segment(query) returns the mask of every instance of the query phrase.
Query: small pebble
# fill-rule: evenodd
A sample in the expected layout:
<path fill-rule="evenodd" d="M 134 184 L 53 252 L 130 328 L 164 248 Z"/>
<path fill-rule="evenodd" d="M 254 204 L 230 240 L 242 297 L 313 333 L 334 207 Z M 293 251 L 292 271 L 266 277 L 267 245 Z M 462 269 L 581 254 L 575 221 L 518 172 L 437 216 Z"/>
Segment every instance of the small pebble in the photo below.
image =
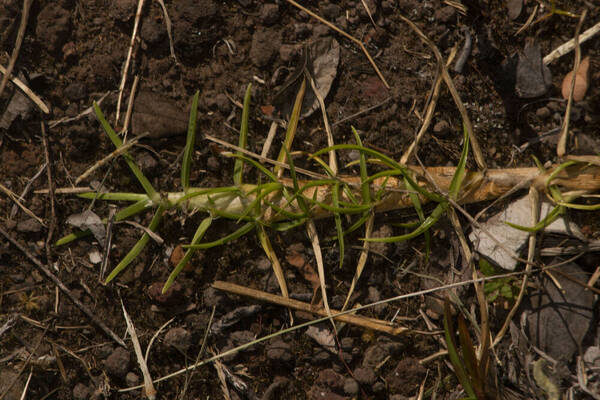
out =
<path fill-rule="evenodd" d="M 359 391 L 359 386 L 356 380 L 353 379 L 349 377 L 344 380 L 344 384 L 343 389 L 345 394 L 352 396 L 357 395 Z"/>
<path fill-rule="evenodd" d="M 450 127 L 448 122 L 444 120 L 441 120 L 435 124 L 433 129 L 435 134 L 442 135 L 442 136 L 448 134 L 450 131 Z"/>
<path fill-rule="evenodd" d="M 165 343 L 178 349 L 184 352 L 188 350 L 192 343 L 192 337 L 191 333 L 187 330 L 183 328 L 179 327 L 169 329 L 165 336 Z"/>
<path fill-rule="evenodd" d="M 294 357 L 291 351 L 291 346 L 287 343 L 281 340 L 275 340 L 266 345 L 266 357 L 270 360 L 275 362 L 286 363 L 292 361 Z"/>
<path fill-rule="evenodd" d="M 260 15 L 261 20 L 264 25 L 269 26 L 275 24 L 279 19 L 279 6 L 276 4 L 264 4 L 261 10 L 261 17 Z"/>
<path fill-rule="evenodd" d="M 20 222 L 17 224 L 16 228 L 18 232 L 27 233 L 36 233 L 41 231 L 42 230 L 42 226 L 37 220 L 33 218 L 30 218 Z"/>
<path fill-rule="evenodd" d="M 542 107 L 536 110 L 536 116 L 542 119 L 544 119 L 548 118 L 551 114 L 551 112 L 549 108 L 547 107 Z"/>
<path fill-rule="evenodd" d="M 358 367 L 353 371 L 353 375 L 354 377 L 359 383 L 371 386 L 376 380 L 377 378 L 372 368 Z"/>
<path fill-rule="evenodd" d="M 132 372 L 128 372 L 125 378 L 125 379 L 127 386 L 137 386 L 140 380 L 138 375 Z"/>
<path fill-rule="evenodd" d="M 128 371 L 130 362 L 130 356 L 129 352 L 125 349 L 121 347 L 116 347 L 113 351 L 105 361 L 104 364 L 107 372 L 112 375 L 117 377 L 121 377 L 125 375 Z"/>

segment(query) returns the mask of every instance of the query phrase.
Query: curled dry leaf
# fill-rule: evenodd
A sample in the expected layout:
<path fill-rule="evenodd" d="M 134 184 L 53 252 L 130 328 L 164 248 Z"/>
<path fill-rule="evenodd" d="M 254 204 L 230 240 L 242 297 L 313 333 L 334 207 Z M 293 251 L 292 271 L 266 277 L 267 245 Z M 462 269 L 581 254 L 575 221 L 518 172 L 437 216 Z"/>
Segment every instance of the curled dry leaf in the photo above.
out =
<path fill-rule="evenodd" d="M 589 56 L 586 56 L 580 63 L 580 64 L 575 77 L 575 84 L 573 92 L 573 100 L 576 102 L 583 100 L 584 97 L 588 88 L 588 75 L 590 60 Z M 571 87 L 572 80 L 574 71 L 570 71 L 565 77 L 562 84 L 562 95 L 564 99 L 568 99 Z"/>
<path fill-rule="evenodd" d="M 295 99 L 303 78 L 307 80 L 306 91 L 301 111 L 301 118 L 309 117 L 319 106 L 318 100 L 308 80 L 312 78 L 319 93 L 323 100 L 327 96 L 337 73 L 337 67 L 339 62 L 340 50 L 338 42 L 329 36 L 315 41 L 305 46 L 303 50 L 301 59 L 290 78 L 284 83 L 279 91 L 274 97 L 272 101 L 275 110 L 280 117 L 287 120 L 291 114 L 294 104 Z"/>

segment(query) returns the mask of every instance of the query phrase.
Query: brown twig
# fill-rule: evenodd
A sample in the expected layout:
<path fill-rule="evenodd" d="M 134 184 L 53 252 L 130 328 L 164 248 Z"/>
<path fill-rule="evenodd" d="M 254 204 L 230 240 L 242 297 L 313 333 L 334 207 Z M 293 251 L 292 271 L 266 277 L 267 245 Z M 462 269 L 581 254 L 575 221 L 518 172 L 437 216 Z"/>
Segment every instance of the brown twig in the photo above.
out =
<path fill-rule="evenodd" d="M 32 0 L 24 0 L 23 5 L 20 24 L 18 31 L 14 49 L 13 49 L 9 63 L 0 85 L 0 95 L 2 94 L 5 88 L 9 78 L 14 68 L 23 40 L 27 24 L 29 14 L 29 10 L 32 2 Z"/>
<path fill-rule="evenodd" d="M 575 44 L 575 60 L 573 69 L 573 73 L 565 115 L 561 130 L 561 132 L 557 146 L 557 155 L 562 158 L 566 152 L 566 142 L 568 138 L 568 131 L 573 100 L 573 95 L 577 73 L 581 59 L 581 52 L 579 40 L 579 36 L 582 26 L 587 14 L 587 8 L 582 13 L 576 28 L 574 40 Z"/>
<path fill-rule="evenodd" d="M 53 234 L 56 227 L 55 197 L 55 185 L 52 176 L 52 166 L 50 158 L 49 146 L 47 134 L 45 127 L 45 123 L 43 121 L 39 124 L 41 125 L 42 137 L 44 148 L 44 152 L 47 168 L 47 176 L 49 192 L 50 206 L 50 220 L 48 226 L 48 231 L 45 246 L 46 250 L 47 264 L 51 264 L 51 249 L 50 245 L 52 241 Z"/>
<path fill-rule="evenodd" d="M 33 262 L 35 266 L 63 292 L 80 310 L 90 318 L 92 322 L 108 336 L 121 346 L 126 347 L 125 342 L 120 338 L 93 313 L 89 308 L 79 301 L 75 295 L 54 275 L 48 267 L 43 264 L 26 248 L 13 238 L 0 226 L 0 234 L 3 236 L 26 256 L 29 260 Z"/>
<path fill-rule="evenodd" d="M 334 316 L 340 312 L 330 308 L 330 313 L 324 309 L 307 303 L 261 291 L 222 281 L 215 281 L 212 286 L 217 289 L 244 296 L 276 304 L 325 317 L 332 315 L 334 319 L 351 324 L 393 335 L 398 335 L 409 332 L 408 328 L 400 326 L 395 326 L 386 321 L 379 320 L 354 314 L 346 314 Z"/>

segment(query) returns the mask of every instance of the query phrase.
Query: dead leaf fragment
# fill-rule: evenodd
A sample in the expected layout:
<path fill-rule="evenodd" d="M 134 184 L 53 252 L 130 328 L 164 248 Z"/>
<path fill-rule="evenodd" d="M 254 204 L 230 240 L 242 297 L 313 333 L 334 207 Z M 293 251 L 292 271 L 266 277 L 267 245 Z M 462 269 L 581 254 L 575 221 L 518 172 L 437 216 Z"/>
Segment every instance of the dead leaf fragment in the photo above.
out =
<path fill-rule="evenodd" d="M 575 77 L 575 84 L 573 92 L 573 99 L 576 103 L 580 101 L 584 98 L 589 85 L 588 82 L 588 76 L 590 60 L 590 56 L 586 56 L 580 63 L 580 64 Z M 564 99 L 568 99 L 571 87 L 573 75 L 573 71 L 570 71 L 563 80 L 562 87 L 562 95 Z"/>
<path fill-rule="evenodd" d="M 302 56 L 299 63 L 290 78 L 284 83 L 279 91 L 274 97 L 272 103 L 280 117 L 287 120 L 291 114 L 296 96 L 303 79 L 305 79 L 309 82 L 310 78 L 314 79 L 315 85 L 321 97 L 325 99 L 331 87 L 337 73 L 337 68 L 339 61 L 340 51 L 338 42 L 329 36 L 315 41 L 307 45 L 303 49 Z M 301 111 L 301 118 L 309 117 L 319 106 L 319 101 L 309 84 L 307 86 Z"/>
<path fill-rule="evenodd" d="M 549 68 L 543 62 L 540 48 L 538 44 L 526 44 L 523 52 L 519 55 L 516 73 L 516 82 L 515 89 L 516 93 L 519 98 L 534 98 L 544 95 L 552 85 L 552 77 Z"/>
<path fill-rule="evenodd" d="M 90 230 L 93 235 L 98 242 L 104 247 L 104 245 L 106 234 L 105 226 L 99 216 L 90 210 L 86 210 L 79 214 L 74 214 L 68 217 L 66 222 L 71 225 L 83 230 Z"/>

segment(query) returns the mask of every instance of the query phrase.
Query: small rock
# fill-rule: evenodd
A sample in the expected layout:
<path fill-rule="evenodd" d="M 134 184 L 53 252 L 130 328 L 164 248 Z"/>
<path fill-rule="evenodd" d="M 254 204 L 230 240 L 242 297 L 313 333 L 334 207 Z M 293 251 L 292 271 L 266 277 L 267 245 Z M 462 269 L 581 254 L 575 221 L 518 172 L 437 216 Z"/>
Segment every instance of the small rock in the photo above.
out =
<path fill-rule="evenodd" d="M 183 328 L 179 327 L 175 327 L 170 329 L 165 336 L 165 343 L 178 349 L 184 352 L 188 350 L 192 343 L 192 337 L 191 333 L 187 330 Z"/>
<path fill-rule="evenodd" d="M 323 5 L 322 4 L 321 9 L 322 15 L 328 20 L 334 20 L 341 15 L 342 11 L 342 9 L 339 5 L 330 3 L 327 3 Z"/>
<path fill-rule="evenodd" d="M 536 116 L 542 119 L 544 119 L 548 118 L 551 114 L 551 112 L 549 108 L 547 107 L 540 107 L 540 108 L 536 110 Z"/>
<path fill-rule="evenodd" d="M 347 400 L 348 398 L 344 396 L 339 395 L 331 391 L 327 390 L 315 385 L 310 389 L 308 398 L 311 400 Z"/>
<path fill-rule="evenodd" d="M 447 23 L 451 21 L 456 15 L 456 10 L 454 7 L 450 6 L 444 6 L 446 7 L 437 8 L 434 14 L 434 18 L 438 21 L 443 23 Z"/>
<path fill-rule="evenodd" d="M 360 389 L 358 384 L 356 380 L 352 378 L 348 377 L 344 381 L 343 389 L 345 394 L 352 396 L 353 396 L 357 395 Z"/>
<path fill-rule="evenodd" d="M 33 218 L 29 218 L 29 219 L 22 221 L 17 224 L 16 229 L 18 232 L 27 233 L 37 233 L 41 231 L 42 230 L 42 226 L 37 220 Z"/>
<path fill-rule="evenodd" d="M 259 271 L 264 272 L 271 271 L 272 267 L 270 260 L 266 257 L 264 256 L 260 256 L 256 262 L 256 266 Z"/>
<path fill-rule="evenodd" d="M 256 335 L 252 332 L 248 330 L 238 331 L 232 332 L 229 336 L 228 341 L 235 347 L 254 341 L 256 339 Z"/>
<path fill-rule="evenodd" d="M 156 302 L 164 305 L 180 303 L 187 299 L 182 296 L 183 290 L 182 285 L 176 281 L 171 286 L 163 295 L 162 290 L 164 286 L 164 282 L 156 282 L 151 285 L 148 289 L 148 294 L 151 299 Z"/>
<path fill-rule="evenodd" d="M 314 36 L 318 37 L 327 36 L 330 32 L 330 28 L 327 27 L 327 26 L 320 24 L 316 26 L 313 31 Z"/>
<path fill-rule="evenodd" d="M 320 365 L 318 364 L 323 364 L 329 361 L 331 357 L 331 353 L 325 350 L 317 349 L 317 350 L 312 359 L 315 364 Z"/>
<path fill-rule="evenodd" d="M 585 352 L 583 358 L 584 361 L 589 364 L 596 368 L 600 367 L 600 347 L 596 346 L 590 346 Z"/>
<path fill-rule="evenodd" d="M 552 85 L 552 77 L 550 69 L 542 62 L 540 46 L 536 43 L 531 45 L 526 45 L 522 53 L 519 54 L 516 72 L 516 81 L 515 90 L 518 97 L 526 99 L 538 97 L 544 95 Z"/>
<path fill-rule="evenodd" d="M 7 368 L 0 370 L 0 393 L 4 394 L 4 400 L 19 400 L 24 389 L 25 384 L 22 375 L 20 378 L 16 371 L 8 367 Z M 12 383 L 16 380 L 15 384 Z M 8 390 L 11 385 L 13 386 Z"/>
<path fill-rule="evenodd" d="M 36 35 L 39 41 L 45 48 L 51 52 L 61 49 L 64 44 L 69 37 L 70 23 L 70 18 L 71 12 L 63 8 L 56 2 L 50 2 L 40 11 L 37 17 L 36 31 Z"/>
<path fill-rule="evenodd" d="M 215 98 L 215 102 L 218 109 L 223 115 L 227 115 L 231 109 L 231 105 L 229 100 L 225 94 L 221 93 L 219 93 Z"/>
<path fill-rule="evenodd" d="M 116 377 L 122 377 L 128 372 L 130 360 L 130 356 L 129 352 L 125 349 L 121 347 L 117 347 L 104 362 L 105 367 L 107 372 L 112 375 Z"/>
<path fill-rule="evenodd" d="M 64 93 L 68 100 L 73 101 L 78 101 L 87 98 L 87 90 L 84 84 L 80 82 L 74 82 L 65 87 Z"/>
<path fill-rule="evenodd" d="M 376 254 L 380 254 L 384 256 L 389 257 L 394 245 L 389 243 L 377 242 L 370 242 L 370 250 Z M 393 230 L 390 225 L 384 224 L 372 233 L 372 238 L 385 238 L 393 236 Z"/>
<path fill-rule="evenodd" d="M 221 167 L 221 165 L 217 158 L 212 156 L 210 156 L 207 160 L 207 169 L 212 172 L 219 172 Z"/>
<path fill-rule="evenodd" d="M 522 11 L 523 4 L 523 0 L 507 0 L 506 5 L 508 9 L 508 15 L 510 20 L 514 20 L 518 18 Z"/>
<path fill-rule="evenodd" d="M 125 383 L 126 381 L 127 386 L 135 386 L 139 384 L 140 379 L 138 375 L 132 372 L 128 372 L 125 378 Z"/>
<path fill-rule="evenodd" d="M 294 24 L 294 32 L 296 39 L 297 39 L 301 40 L 311 35 L 312 30 L 312 25 L 307 23 L 296 23 L 298 24 Z"/>
<path fill-rule="evenodd" d="M 287 343 L 281 340 L 275 340 L 266 345 L 266 357 L 270 360 L 276 362 L 283 363 L 287 363 L 293 360 L 293 354 L 291 351 L 291 346 Z"/>
<path fill-rule="evenodd" d="M 288 44 L 283 44 L 282 46 L 281 44 L 279 51 L 279 55 L 280 59 L 284 62 L 288 62 L 292 61 L 294 57 L 298 54 L 298 47 L 294 45 Z"/>
<path fill-rule="evenodd" d="M 264 25 L 269 26 L 275 24 L 279 19 L 279 6 L 276 4 L 264 4 L 261 10 L 261 17 L 260 15 L 261 20 Z"/>
<path fill-rule="evenodd" d="M 444 120 L 441 120 L 435 124 L 433 129 L 435 133 L 441 136 L 443 136 L 449 133 L 450 131 L 450 126 L 448 122 Z"/>
<path fill-rule="evenodd" d="M 345 351 L 351 351 L 354 345 L 354 339 L 351 337 L 345 337 L 340 340 L 340 342 L 341 348 Z"/>
<path fill-rule="evenodd" d="M 85 400 L 89 399 L 90 395 L 90 389 L 85 385 L 81 383 L 77 383 L 79 384 L 76 384 L 72 391 L 73 399 L 78 400 Z"/>
<path fill-rule="evenodd" d="M 210 287 L 205 290 L 203 294 L 203 298 L 204 306 L 210 308 L 223 306 L 222 305 L 226 302 L 227 298 L 222 292 L 212 287 Z"/>
<path fill-rule="evenodd" d="M 333 369 L 329 368 L 321 371 L 320 372 L 315 382 L 319 386 L 337 391 L 343 390 L 344 382 L 344 377 L 333 370 Z"/>
<path fill-rule="evenodd" d="M 367 348 L 367 350 L 365 351 L 362 363 L 362 366 L 366 368 L 373 368 L 382 362 L 390 353 L 379 344 L 374 344 Z"/>
<path fill-rule="evenodd" d="M 152 175 L 157 167 L 158 163 L 156 159 L 150 154 L 148 152 L 144 152 L 141 156 L 137 158 L 137 161 L 139 166 L 142 170 L 144 174 L 148 175 Z"/>
<path fill-rule="evenodd" d="M 359 383 L 371 386 L 375 382 L 377 378 L 372 368 L 358 367 L 353 372 L 354 377 Z"/>
<path fill-rule="evenodd" d="M 267 66 L 281 46 L 281 35 L 270 30 L 269 31 L 263 30 L 257 30 L 252 37 L 252 42 L 250 52 L 250 58 L 255 66 L 262 67 Z"/>

